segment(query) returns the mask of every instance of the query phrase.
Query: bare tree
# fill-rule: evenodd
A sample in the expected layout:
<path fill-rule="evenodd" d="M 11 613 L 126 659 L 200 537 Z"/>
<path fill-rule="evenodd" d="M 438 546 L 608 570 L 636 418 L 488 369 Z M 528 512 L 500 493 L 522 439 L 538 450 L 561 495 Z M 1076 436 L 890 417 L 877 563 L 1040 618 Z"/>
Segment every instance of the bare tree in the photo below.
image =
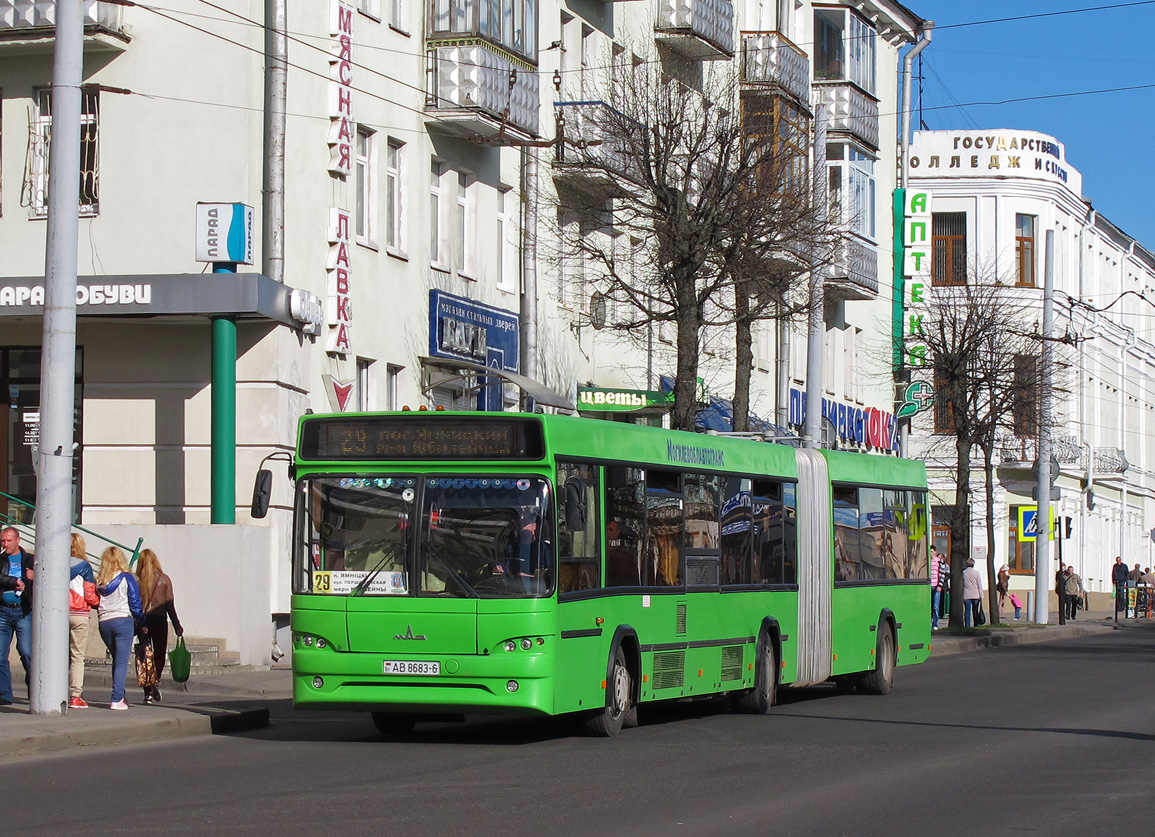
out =
<path fill-rule="evenodd" d="M 673 324 L 677 356 L 672 426 L 692 431 L 697 414 L 696 385 L 704 330 L 731 327 L 736 335 L 735 421 L 748 415 L 752 324 L 759 319 L 790 312 L 790 289 L 808 266 L 804 257 L 822 229 L 809 190 L 808 162 L 797 159 L 797 147 L 776 140 L 765 119 L 746 119 L 741 111 L 740 86 L 730 62 L 718 66 L 666 61 L 614 67 L 606 100 L 564 119 L 560 127 L 559 164 L 584 169 L 587 182 L 601 182 L 605 188 L 558 188 L 561 260 L 582 263 L 586 279 L 620 313 L 606 326 L 637 337 L 654 325 Z"/>
<path fill-rule="evenodd" d="M 912 368 L 912 377 L 932 383 L 936 391 L 934 430 L 954 446 L 955 503 L 951 515 L 951 625 L 963 624 L 962 571 L 971 552 L 971 477 L 974 448 L 980 448 L 985 477 L 989 612 L 993 620 L 998 613 L 993 560 L 995 545 L 994 493 L 995 457 L 1000 441 L 1006 434 L 1037 435 L 1040 419 L 1038 411 L 1041 373 L 1037 299 L 1024 290 L 1000 285 L 981 275 L 972 275 L 965 285 L 934 286 L 931 299 L 914 315 L 921 326 L 907 338 L 925 347 L 925 366 Z"/>

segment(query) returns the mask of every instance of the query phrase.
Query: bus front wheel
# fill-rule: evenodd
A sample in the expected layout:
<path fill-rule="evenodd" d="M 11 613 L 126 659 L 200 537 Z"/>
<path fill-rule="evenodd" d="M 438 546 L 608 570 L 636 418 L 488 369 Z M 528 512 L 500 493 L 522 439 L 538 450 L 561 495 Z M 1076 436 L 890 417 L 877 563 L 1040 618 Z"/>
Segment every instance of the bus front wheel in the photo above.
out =
<path fill-rule="evenodd" d="M 586 719 L 584 726 L 588 734 L 601 737 L 612 737 L 619 733 L 627 719 L 632 721 L 631 726 L 636 725 L 636 711 L 632 705 L 632 685 L 629 671 L 623 651 L 620 647 L 615 650 L 614 658 L 606 688 L 606 705 Z"/>
<path fill-rule="evenodd" d="M 876 664 L 874 670 L 864 673 L 862 680 L 862 688 L 867 694 L 884 695 L 889 693 L 893 684 L 893 678 L 896 659 L 896 647 L 893 629 L 889 621 L 885 621 L 880 624 L 876 650 Z"/>
<path fill-rule="evenodd" d="M 736 698 L 736 706 L 740 711 L 752 714 L 768 714 L 775 702 L 778 679 L 778 668 L 776 655 L 769 637 L 764 631 L 760 636 L 756 650 L 754 688 Z"/>

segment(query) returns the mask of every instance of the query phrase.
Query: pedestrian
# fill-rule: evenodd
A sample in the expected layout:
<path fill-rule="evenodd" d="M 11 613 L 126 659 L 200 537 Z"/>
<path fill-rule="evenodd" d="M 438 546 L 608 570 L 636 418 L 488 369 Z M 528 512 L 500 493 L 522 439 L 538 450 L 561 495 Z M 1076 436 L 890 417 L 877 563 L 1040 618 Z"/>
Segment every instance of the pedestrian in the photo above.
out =
<path fill-rule="evenodd" d="M 71 533 L 71 551 L 72 561 L 70 570 L 69 593 L 70 657 L 70 692 L 69 707 L 77 709 L 89 708 L 83 697 L 85 662 L 89 632 L 91 608 L 99 606 L 99 598 L 95 589 L 95 577 L 87 558 L 85 540 L 80 534 Z"/>
<path fill-rule="evenodd" d="M 142 631 L 146 631 L 138 586 L 135 577 L 131 574 L 123 551 L 119 547 L 111 546 L 102 553 L 100 569 L 96 577 L 97 589 L 100 598 L 98 612 L 100 634 L 113 658 L 113 682 L 109 709 L 127 711 L 128 705 L 125 700 L 125 684 L 127 669 L 135 627 Z"/>
<path fill-rule="evenodd" d="M 1130 581 L 1138 582 L 1142 576 L 1142 572 L 1140 568 L 1140 564 L 1136 563 L 1133 569 L 1127 574 L 1127 580 Z"/>
<path fill-rule="evenodd" d="M 1059 624 L 1065 624 L 1067 619 L 1068 607 L 1066 588 L 1068 577 L 1068 568 L 1060 563 L 1055 576 L 1055 587 L 1058 603 L 1058 620 Z"/>
<path fill-rule="evenodd" d="M 177 638 L 183 636 L 184 632 L 175 609 L 172 581 L 164 572 L 154 551 L 146 548 L 140 554 L 136 572 L 140 588 L 147 631 L 138 639 L 142 645 L 147 644 L 152 646 L 158 684 L 149 687 L 145 687 L 144 703 L 149 705 L 161 701 L 162 695 L 158 683 L 164 669 L 167 651 L 168 625 L 170 619 Z"/>
<path fill-rule="evenodd" d="M 969 627 L 977 623 L 978 614 L 981 608 L 982 584 L 981 574 L 975 569 L 975 562 L 973 558 L 968 558 L 962 575 L 964 606 L 964 626 Z"/>
<path fill-rule="evenodd" d="M 1021 610 L 1022 604 L 1020 599 L 1016 593 L 1012 592 L 1008 595 L 1011 603 L 1015 611 L 1014 621 L 1020 621 L 1021 617 Z"/>
<path fill-rule="evenodd" d="M 998 595 L 998 605 L 1000 618 L 1009 590 L 1009 566 L 1005 563 L 999 570 L 997 575 L 996 588 Z"/>
<path fill-rule="evenodd" d="M 1125 610 L 1126 606 L 1126 585 L 1128 574 L 1127 566 L 1122 561 L 1121 556 L 1116 556 L 1114 565 L 1112 567 L 1112 581 L 1115 591 L 1115 611 Z"/>
<path fill-rule="evenodd" d="M 936 631 L 938 626 L 940 607 L 944 580 L 943 567 L 944 561 L 937 548 L 932 545 L 931 550 L 930 574 L 932 609 L 932 631 Z"/>
<path fill-rule="evenodd" d="M 26 687 L 30 680 L 31 637 L 32 631 L 32 605 L 34 570 L 34 554 L 22 551 L 19 532 L 14 527 L 5 527 L 0 532 L 0 545 L 4 558 L 0 560 L 0 573 L 17 581 L 0 595 L 0 705 L 11 705 L 14 700 L 9 659 L 13 635 L 15 635 L 18 655 L 24 668 Z"/>
<path fill-rule="evenodd" d="M 1080 576 L 1075 571 L 1073 565 L 1068 565 L 1066 569 L 1066 577 L 1064 589 L 1067 607 L 1067 618 L 1072 621 L 1076 621 L 1076 616 L 1079 600 L 1083 592 Z"/>

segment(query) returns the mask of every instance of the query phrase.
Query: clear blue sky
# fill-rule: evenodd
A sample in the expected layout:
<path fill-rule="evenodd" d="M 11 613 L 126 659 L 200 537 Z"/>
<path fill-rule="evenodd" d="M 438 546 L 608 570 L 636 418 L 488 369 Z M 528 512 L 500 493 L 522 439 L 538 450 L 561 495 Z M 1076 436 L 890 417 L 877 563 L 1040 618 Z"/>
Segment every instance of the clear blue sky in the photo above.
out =
<path fill-rule="evenodd" d="M 923 53 L 922 121 L 931 129 L 1027 129 L 1050 134 L 1065 145 L 1067 162 L 1083 174 L 1083 192 L 1097 211 L 1149 249 L 1155 250 L 1155 169 L 1150 148 L 1155 134 L 1155 3 L 1123 0 L 1061 0 L 1054 2 L 1005 0 L 904 0 L 904 4 L 920 17 L 936 22 L 932 43 Z M 1080 9 L 1088 11 L 1016 20 L 1010 18 Z M 1096 93 L 1090 91 L 1144 86 L 1148 88 Z M 920 125 L 916 101 L 911 127 Z M 999 20 L 981 25 L 958 25 Z"/>

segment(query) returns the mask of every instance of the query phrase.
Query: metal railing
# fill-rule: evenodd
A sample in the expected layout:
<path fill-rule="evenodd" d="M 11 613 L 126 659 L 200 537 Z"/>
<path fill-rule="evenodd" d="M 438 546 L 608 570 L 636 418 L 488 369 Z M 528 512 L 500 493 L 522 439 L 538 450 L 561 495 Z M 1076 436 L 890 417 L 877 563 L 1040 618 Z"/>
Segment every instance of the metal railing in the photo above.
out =
<path fill-rule="evenodd" d="M 6 507 L 0 511 L 0 525 L 16 529 L 20 533 L 22 541 L 27 534 L 27 540 L 35 545 L 35 505 L 26 501 L 0 491 L 0 496 L 8 501 Z M 135 567 L 144 539 L 139 537 L 134 548 L 113 540 L 92 530 L 77 524 L 72 524 L 71 529 L 86 534 L 112 546 L 117 546 L 129 556 L 129 568 Z M 28 516 L 13 517 L 11 513 L 13 503 L 31 512 Z M 93 566 L 94 570 L 99 571 L 100 556 L 86 551 L 86 557 Z"/>

